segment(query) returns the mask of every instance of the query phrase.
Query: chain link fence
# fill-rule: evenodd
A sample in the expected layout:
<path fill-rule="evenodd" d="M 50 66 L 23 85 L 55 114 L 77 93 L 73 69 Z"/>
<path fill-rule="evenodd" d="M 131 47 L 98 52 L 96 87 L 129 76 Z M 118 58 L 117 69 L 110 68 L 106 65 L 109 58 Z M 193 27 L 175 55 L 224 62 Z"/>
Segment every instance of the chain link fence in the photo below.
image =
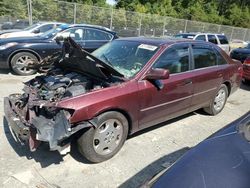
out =
<path fill-rule="evenodd" d="M 250 29 L 233 27 L 229 26 L 207 23 L 161 16 L 152 14 L 142 14 L 140 13 L 127 11 L 123 9 L 106 8 L 93 6 L 82 4 L 50 0 L 31 0 L 33 1 L 29 0 L 26 6 L 27 10 L 27 17 L 20 17 L 23 19 L 29 20 L 30 24 L 39 21 L 58 21 L 68 23 L 81 23 L 99 25 L 107 27 L 117 32 L 119 36 L 125 37 L 130 36 L 154 36 L 158 37 L 171 36 L 179 33 L 190 32 L 199 32 L 222 33 L 226 35 L 229 40 L 237 39 L 246 41 L 250 41 Z M 0 17 L 0 25 L 6 22 L 9 22 L 19 18 L 18 12 L 14 12 L 16 14 L 3 17 Z"/>

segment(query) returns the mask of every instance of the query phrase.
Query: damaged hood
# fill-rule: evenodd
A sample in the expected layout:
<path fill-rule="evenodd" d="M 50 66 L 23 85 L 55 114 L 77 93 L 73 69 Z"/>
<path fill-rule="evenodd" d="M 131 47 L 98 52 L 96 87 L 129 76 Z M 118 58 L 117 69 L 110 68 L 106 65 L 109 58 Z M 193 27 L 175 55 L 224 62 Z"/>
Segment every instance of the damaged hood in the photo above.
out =
<path fill-rule="evenodd" d="M 110 66 L 86 51 L 79 46 L 74 40 L 69 37 L 69 38 L 65 39 L 63 45 L 62 53 L 62 57 L 61 60 L 56 63 L 55 66 L 61 68 L 65 70 L 69 70 L 81 73 L 87 74 L 94 77 L 101 79 L 107 79 L 111 76 L 124 77 L 124 75 L 123 75 Z"/>

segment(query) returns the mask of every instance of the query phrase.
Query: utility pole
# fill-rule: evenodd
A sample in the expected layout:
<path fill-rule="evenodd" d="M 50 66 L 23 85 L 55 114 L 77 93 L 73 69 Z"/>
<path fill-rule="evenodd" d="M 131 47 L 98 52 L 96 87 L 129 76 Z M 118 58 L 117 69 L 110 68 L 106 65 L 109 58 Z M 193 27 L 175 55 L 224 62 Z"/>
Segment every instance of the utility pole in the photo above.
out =
<path fill-rule="evenodd" d="M 29 25 L 30 25 L 34 24 L 31 22 L 33 21 L 32 18 L 32 0 L 27 0 L 27 5 L 28 15 Z"/>

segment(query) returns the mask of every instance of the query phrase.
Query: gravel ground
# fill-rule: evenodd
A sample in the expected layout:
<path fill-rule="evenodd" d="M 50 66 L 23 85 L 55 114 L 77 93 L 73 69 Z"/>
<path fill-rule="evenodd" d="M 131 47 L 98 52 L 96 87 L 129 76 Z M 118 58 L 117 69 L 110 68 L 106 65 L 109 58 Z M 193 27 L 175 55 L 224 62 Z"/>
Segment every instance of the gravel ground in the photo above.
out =
<path fill-rule="evenodd" d="M 29 152 L 27 146 L 21 146 L 14 141 L 4 117 L 3 108 L 3 97 L 7 96 L 11 93 L 20 92 L 22 88 L 22 82 L 30 79 L 32 76 L 27 77 L 17 76 L 7 72 L 0 72 L 0 122 L 0 144 L 1 148 L 0 157 L 0 187 L 37 187 L 42 188 L 63 187 L 63 188 L 72 187 L 137 187 L 147 179 L 163 168 L 163 166 L 169 166 L 189 149 L 229 123 L 238 118 L 250 110 L 250 86 L 242 85 L 240 89 L 229 98 L 224 110 L 219 115 L 212 117 L 205 114 L 200 111 L 191 113 L 146 130 L 139 133 L 128 139 L 122 149 L 115 157 L 108 161 L 98 164 L 90 164 L 80 156 L 75 147 L 72 147 L 69 154 L 62 156 L 56 152 L 50 152 L 45 144 L 37 151 L 33 153 Z"/>

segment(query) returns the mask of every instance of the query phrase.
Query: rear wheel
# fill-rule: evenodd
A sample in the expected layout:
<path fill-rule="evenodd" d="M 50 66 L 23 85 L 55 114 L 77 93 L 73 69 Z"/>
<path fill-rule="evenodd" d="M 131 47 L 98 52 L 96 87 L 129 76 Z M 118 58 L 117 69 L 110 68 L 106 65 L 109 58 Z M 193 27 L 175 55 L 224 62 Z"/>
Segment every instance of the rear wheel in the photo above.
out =
<path fill-rule="evenodd" d="M 218 91 L 217 92 L 215 96 L 211 102 L 209 107 L 204 108 L 204 111 L 211 115 L 215 115 L 221 112 L 224 107 L 227 100 L 228 94 L 228 90 L 226 85 L 222 84 Z"/>
<path fill-rule="evenodd" d="M 36 56 L 31 53 L 27 52 L 22 52 L 15 54 L 12 58 L 10 64 L 12 69 L 16 74 L 21 75 L 31 75 L 37 72 L 37 70 L 26 67 L 30 64 L 37 64 L 38 62 L 38 60 Z"/>
<path fill-rule="evenodd" d="M 107 160 L 111 158 L 120 150 L 124 143 L 127 137 L 128 131 L 128 122 L 125 116 L 118 112 L 114 111 L 110 111 L 102 114 L 97 117 L 97 128 L 92 127 L 85 132 L 78 140 L 78 146 L 80 153 L 90 161 L 96 163 L 101 162 Z"/>
<path fill-rule="evenodd" d="M 250 84 L 250 80 L 248 80 L 244 78 L 242 80 L 243 84 L 247 84 L 246 85 Z"/>

